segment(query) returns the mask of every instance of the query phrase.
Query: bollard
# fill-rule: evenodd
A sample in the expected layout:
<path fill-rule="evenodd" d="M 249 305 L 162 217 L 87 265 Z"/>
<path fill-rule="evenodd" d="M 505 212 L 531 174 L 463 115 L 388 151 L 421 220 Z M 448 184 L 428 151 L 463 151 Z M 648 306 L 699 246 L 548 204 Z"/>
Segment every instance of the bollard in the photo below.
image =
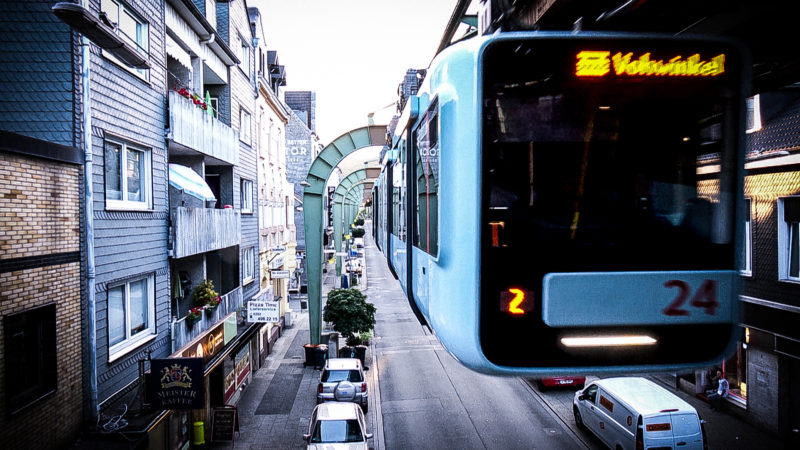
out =
<path fill-rule="evenodd" d="M 193 438 L 192 442 L 194 446 L 205 445 L 204 436 L 204 424 L 201 420 L 197 422 L 194 422 L 193 427 Z"/>

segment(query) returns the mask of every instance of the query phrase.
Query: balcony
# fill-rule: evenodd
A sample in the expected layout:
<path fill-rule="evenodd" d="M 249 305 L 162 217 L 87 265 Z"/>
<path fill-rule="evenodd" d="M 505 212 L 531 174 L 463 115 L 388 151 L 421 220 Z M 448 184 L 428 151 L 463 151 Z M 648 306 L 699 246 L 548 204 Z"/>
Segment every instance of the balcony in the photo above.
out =
<path fill-rule="evenodd" d="M 196 208 L 180 207 L 175 207 L 173 211 L 173 234 L 172 238 L 173 248 L 170 256 L 176 259 L 238 245 L 241 241 L 240 226 L 240 211 L 231 209 Z"/>
<path fill-rule="evenodd" d="M 168 91 L 169 109 L 169 131 L 167 137 L 172 143 L 179 144 L 182 148 L 176 153 L 187 154 L 200 153 L 232 166 L 238 165 L 238 133 L 196 105 L 190 100 L 173 91 Z M 171 144 L 169 152 L 174 153 L 175 149 Z"/>
<path fill-rule="evenodd" d="M 240 310 L 244 306 L 241 287 L 238 287 L 222 296 L 220 304 L 213 313 L 204 312 L 199 322 L 196 323 L 190 327 L 186 325 L 186 316 L 172 322 L 172 353 L 182 348 L 191 341 L 202 334 L 207 330 L 216 325 L 222 320 L 227 318 L 227 316 Z"/>

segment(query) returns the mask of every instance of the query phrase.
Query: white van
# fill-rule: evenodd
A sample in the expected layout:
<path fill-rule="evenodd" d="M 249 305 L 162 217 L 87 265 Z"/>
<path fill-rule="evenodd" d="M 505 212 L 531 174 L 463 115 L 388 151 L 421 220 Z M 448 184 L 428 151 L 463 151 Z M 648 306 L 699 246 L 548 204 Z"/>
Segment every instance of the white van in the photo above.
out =
<path fill-rule="evenodd" d="M 662 450 L 673 449 L 688 450 L 693 449 L 702 450 L 707 448 L 706 436 L 702 421 L 693 407 L 675 395 L 647 379 L 638 377 L 621 377 L 596 380 L 589 384 L 582 390 L 575 393 L 573 404 L 573 412 L 577 426 L 587 428 L 600 438 L 610 449 L 639 450 Z"/>

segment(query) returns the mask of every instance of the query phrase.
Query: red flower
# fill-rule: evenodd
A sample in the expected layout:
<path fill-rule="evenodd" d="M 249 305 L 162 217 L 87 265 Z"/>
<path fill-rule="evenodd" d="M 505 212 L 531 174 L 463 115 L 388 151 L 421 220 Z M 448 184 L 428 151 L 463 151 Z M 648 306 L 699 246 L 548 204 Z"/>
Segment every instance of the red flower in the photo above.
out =
<path fill-rule="evenodd" d="M 176 92 L 180 93 L 178 94 L 182 96 L 183 96 L 187 98 L 191 98 L 191 94 L 189 92 L 186 88 L 182 88 Z"/>

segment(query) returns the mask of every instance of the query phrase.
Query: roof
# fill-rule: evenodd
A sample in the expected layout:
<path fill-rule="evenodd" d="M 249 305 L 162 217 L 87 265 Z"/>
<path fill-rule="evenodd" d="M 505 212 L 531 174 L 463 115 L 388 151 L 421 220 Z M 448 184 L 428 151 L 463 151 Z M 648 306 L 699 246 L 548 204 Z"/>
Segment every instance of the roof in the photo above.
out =
<path fill-rule="evenodd" d="M 360 360 L 356 358 L 329 358 L 326 363 L 326 367 L 331 370 L 348 370 L 358 368 L 360 368 Z"/>
<path fill-rule="evenodd" d="M 675 409 L 686 412 L 697 412 L 694 408 L 686 402 L 660 386 L 645 378 L 637 377 L 619 377 L 596 380 L 596 384 L 632 408 L 644 415 L 655 413 L 665 410 L 671 410 Z"/>
<path fill-rule="evenodd" d="M 775 114 L 770 114 L 765 110 L 768 106 L 766 97 L 762 99 L 762 120 L 764 124 L 760 130 L 747 135 L 746 140 L 747 144 L 748 156 L 761 155 L 779 151 L 787 151 L 800 149 L 800 98 L 791 100 L 787 103 L 780 104 L 779 109 Z"/>
<path fill-rule="evenodd" d="M 320 404 L 315 408 L 317 412 L 317 420 L 339 420 L 358 419 L 358 409 L 361 407 L 357 404 L 352 402 L 327 402 Z"/>

